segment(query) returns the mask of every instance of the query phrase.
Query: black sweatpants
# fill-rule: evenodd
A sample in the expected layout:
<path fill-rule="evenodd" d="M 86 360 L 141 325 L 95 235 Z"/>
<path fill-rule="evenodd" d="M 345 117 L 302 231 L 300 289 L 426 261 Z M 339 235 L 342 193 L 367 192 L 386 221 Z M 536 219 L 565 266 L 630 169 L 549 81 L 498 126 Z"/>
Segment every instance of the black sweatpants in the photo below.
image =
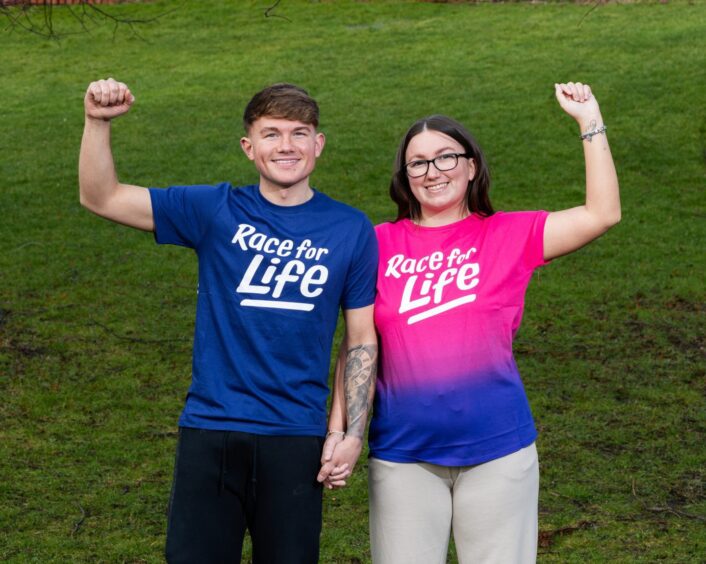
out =
<path fill-rule="evenodd" d="M 314 564 L 318 562 L 322 509 L 322 486 L 317 482 L 323 438 L 319 437 L 266 436 L 235 432 L 180 428 L 168 520 L 166 554 L 168 563 L 208 564 L 240 562 L 245 529 L 249 529 L 252 541 L 254 564 Z"/>

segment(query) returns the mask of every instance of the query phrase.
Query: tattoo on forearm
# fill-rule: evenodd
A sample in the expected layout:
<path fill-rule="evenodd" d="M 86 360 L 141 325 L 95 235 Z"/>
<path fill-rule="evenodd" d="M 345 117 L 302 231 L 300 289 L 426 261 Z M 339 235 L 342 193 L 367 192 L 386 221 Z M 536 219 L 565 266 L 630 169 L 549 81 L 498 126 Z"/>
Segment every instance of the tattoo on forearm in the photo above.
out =
<path fill-rule="evenodd" d="M 378 349 L 377 345 L 360 345 L 347 350 L 346 361 L 344 375 L 344 383 L 347 413 L 347 434 L 363 438 L 368 413 L 371 406 L 374 384 L 376 378 Z"/>

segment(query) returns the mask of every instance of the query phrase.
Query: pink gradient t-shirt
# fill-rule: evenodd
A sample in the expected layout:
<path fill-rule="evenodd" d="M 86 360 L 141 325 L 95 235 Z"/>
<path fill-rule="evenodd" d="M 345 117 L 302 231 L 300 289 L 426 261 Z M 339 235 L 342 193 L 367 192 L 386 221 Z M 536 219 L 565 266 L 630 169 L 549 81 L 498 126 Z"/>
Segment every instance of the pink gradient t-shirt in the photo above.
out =
<path fill-rule="evenodd" d="M 463 466 L 481 463 L 510 454 L 532 443 L 537 435 L 523 385 L 512 353 L 512 341 L 521 323 L 525 292 L 534 269 L 543 264 L 543 231 L 548 212 L 498 212 L 487 218 L 473 215 L 445 227 L 419 227 L 408 220 L 378 225 L 379 260 L 374 319 L 380 336 L 381 356 L 370 435 L 370 456 L 396 462 L 427 462 L 448 466 Z"/>

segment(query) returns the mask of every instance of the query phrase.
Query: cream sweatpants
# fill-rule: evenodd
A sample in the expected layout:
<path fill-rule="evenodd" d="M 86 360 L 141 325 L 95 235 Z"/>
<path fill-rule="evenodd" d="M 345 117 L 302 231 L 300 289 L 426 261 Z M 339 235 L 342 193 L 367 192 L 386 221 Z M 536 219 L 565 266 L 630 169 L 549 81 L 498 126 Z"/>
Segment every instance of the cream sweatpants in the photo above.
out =
<path fill-rule="evenodd" d="M 514 453 L 480 465 L 465 467 L 448 467 L 425 463 L 397 463 L 371 458 L 369 465 L 370 531 L 373 564 L 446 564 L 449 538 L 452 529 L 460 564 L 523 564 L 536 562 L 538 527 L 538 464 L 536 448 L 533 444 Z"/>

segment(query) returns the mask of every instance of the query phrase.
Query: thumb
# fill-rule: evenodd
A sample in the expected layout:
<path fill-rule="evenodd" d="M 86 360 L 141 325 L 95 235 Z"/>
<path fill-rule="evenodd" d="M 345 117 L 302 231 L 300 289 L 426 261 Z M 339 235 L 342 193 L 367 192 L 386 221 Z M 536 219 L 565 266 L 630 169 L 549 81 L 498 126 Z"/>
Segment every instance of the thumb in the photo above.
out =
<path fill-rule="evenodd" d="M 562 103 L 564 99 L 564 95 L 563 90 L 561 85 L 557 83 L 556 82 L 554 86 L 555 88 L 555 95 L 560 104 L 561 103 Z"/>
<path fill-rule="evenodd" d="M 560 106 L 563 110 L 571 115 L 573 111 L 573 105 L 574 107 L 571 91 L 565 84 L 555 84 L 555 95 L 558 102 Z"/>
<path fill-rule="evenodd" d="M 331 474 L 332 466 L 330 463 L 328 464 L 323 464 L 317 476 L 317 481 L 321 483 L 325 481 L 327 477 Z"/>
<path fill-rule="evenodd" d="M 332 459 L 335 448 L 335 444 L 334 440 L 331 440 L 331 437 L 325 441 L 322 453 L 321 462 L 324 463 L 328 462 Z"/>

